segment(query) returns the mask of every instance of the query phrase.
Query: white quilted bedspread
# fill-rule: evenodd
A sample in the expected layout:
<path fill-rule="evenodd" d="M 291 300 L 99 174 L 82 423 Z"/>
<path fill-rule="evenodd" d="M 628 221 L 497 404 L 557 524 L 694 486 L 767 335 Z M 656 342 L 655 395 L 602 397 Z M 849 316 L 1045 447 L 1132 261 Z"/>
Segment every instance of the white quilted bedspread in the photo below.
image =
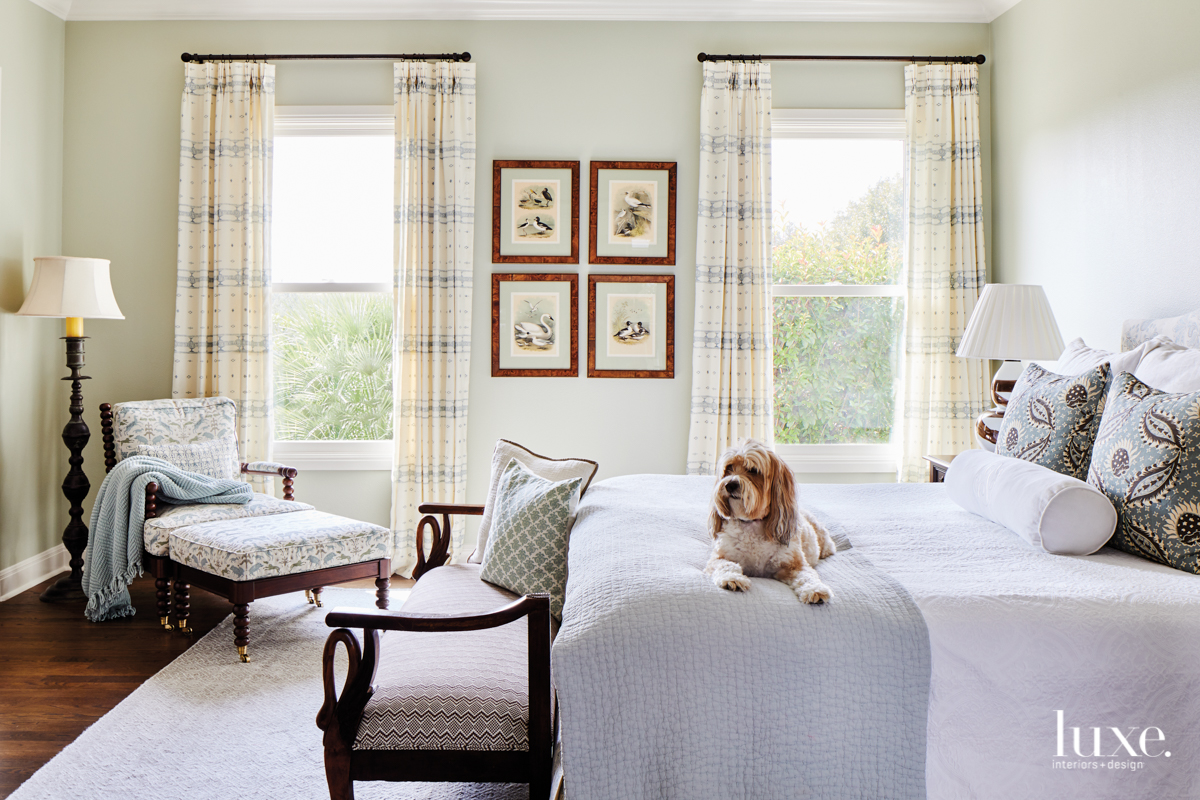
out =
<path fill-rule="evenodd" d="M 1107 548 L 1092 556 L 1056 556 L 1039 551 L 1014 534 L 953 504 L 938 483 L 918 485 L 803 486 L 802 501 L 841 521 L 855 548 L 908 589 L 925 617 L 932 649 L 932 674 L 927 736 L 927 787 L 930 800 L 1060 798 L 1192 798 L 1200 796 L 1200 578 Z M 1081 752 L 1093 753 L 1093 727 L 1101 728 L 1101 759 L 1076 756 L 1071 727 L 1081 727 Z M 1146 748 L 1157 757 L 1141 756 L 1138 738 L 1147 726 L 1159 727 L 1167 740 L 1159 744 L 1151 731 Z M 1064 711 L 1064 758 L 1057 758 L 1057 710 Z M 1119 727 L 1139 757 L 1133 759 L 1109 728 Z"/>

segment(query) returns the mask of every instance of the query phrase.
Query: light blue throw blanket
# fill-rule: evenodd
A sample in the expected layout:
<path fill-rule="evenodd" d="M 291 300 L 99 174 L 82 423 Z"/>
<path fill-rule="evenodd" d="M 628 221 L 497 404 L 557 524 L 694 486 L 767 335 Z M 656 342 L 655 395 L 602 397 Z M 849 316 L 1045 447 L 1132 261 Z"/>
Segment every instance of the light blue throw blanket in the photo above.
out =
<path fill-rule="evenodd" d="M 151 481 L 159 485 L 158 496 L 172 502 L 246 504 L 253 498 L 253 490 L 249 484 L 233 479 L 218 479 L 185 471 L 162 459 L 142 456 L 132 456 L 121 461 L 111 470 L 100 487 L 91 517 L 89 537 L 83 570 L 82 587 L 88 598 L 85 614 L 87 619 L 97 622 L 136 614 L 127 587 L 142 572 L 143 530 L 145 519 L 145 488 Z"/>

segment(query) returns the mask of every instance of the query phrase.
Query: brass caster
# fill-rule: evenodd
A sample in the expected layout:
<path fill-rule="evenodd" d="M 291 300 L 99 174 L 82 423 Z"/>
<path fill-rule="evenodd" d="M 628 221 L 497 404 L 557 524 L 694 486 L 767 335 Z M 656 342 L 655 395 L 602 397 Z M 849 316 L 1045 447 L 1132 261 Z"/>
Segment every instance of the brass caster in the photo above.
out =
<path fill-rule="evenodd" d="M 177 629 L 181 635 L 188 637 L 192 636 L 194 632 L 192 628 L 188 627 L 187 620 L 182 620 L 177 624 Z"/>
<path fill-rule="evenodd" d="M 247 646 L 238 646 L 237 649 L 240 661 L 243 663 L 248 663 L 250 660 L 247 650 Z"/>
<path fill-rule="evenodd" d="M 314 594 L 314 605 L 319 608 L 324 608 L 319 593 L 316 594 Z"/>
<path fill-rule="evenodd" d="M 171 625 L 169 616 L 160 617 L 160 623 L 163 628 L 168 631 L 173 630 L 173 626 Z"/>
<path fill-rule="evenodd" d="M 311 590 L 305 589 L 305 594 L 307 602 L 311 605 L 315 604 L 313 595 Z"/>

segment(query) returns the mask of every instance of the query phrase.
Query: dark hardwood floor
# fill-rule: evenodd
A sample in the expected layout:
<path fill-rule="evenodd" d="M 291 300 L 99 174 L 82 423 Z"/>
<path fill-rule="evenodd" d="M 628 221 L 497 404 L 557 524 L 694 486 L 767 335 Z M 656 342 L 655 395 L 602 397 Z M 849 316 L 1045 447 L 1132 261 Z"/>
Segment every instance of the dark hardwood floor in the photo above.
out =
<path fill-rule="evenodd" d="M 157 622 L 154 580 L 148 576 L 135 580 L 130 589 L 137 614 L 133 617 L 96 624 L 83 619 L 83 604 L 46 604 L 37 599 L 50 580 L 0 604 L 0 799 L 7 796 L 78 735 L 232 612 L 227 600 L 194 588 L 190 598 L 190 623 L 196 632 L 191 638 L 163 630 Z M 393 579 L 394 589 L 406 588 L 411 582 Z M 345 585 L 372 587 L 369 579 Z"/>

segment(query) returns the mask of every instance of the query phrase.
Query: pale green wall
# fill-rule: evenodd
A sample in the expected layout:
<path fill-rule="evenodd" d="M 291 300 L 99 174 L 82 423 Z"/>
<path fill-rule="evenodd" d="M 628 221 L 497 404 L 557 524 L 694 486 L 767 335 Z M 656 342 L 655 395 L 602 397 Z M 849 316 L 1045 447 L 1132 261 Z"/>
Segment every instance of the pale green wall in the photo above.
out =
<path fill-rule="evenodd" d="M 58 544 L 66 522 L 65 503 L 59 488 L 66 470 L 66 452 L 59 435 L 67 420 L 68 388 L 57 379 L 66 372 L 61 320 L 15 317 L 33 275 L 33 256 L 60 254 L 62 211 L 62 150 L 65 23 L 27 0 L 0 0 L 0 570 Z"/>
<path fill-rule="evenodd" d="M 112 259 L 114 289 L 127 320 L 91 322 L 89 404 L 169 396 L 176 254 L 179 109 L 183 73 L 180 52 L 440 52 L 468 49 L 478 66 L 476 279 L 471 384 L 468 500 L 483 501 L 491 446 L 500 436 L 522 442 L 540 453 L 596 458 L 601 477 L 636 472 L 680 472 L 684 468 L 689 413 L 700 75 L 696 52 L 991 53 L 987 25 L 364 22 L 79 23 L 67 25 L 64 227 L 65 248 L 73 253 Z M 522 379 L 490 377 L 490 167 L 493 158 L 581 160 L 586 204 L 588 160 L 678 160 L 677 340 L 675 380 Z M 903 107 L 902 64 L 774 64 L 774 98 L 777 107 Z M 277 65 L 278 104 L 391 104 L 391 62 L 308 62 Z M 379 473 L 303 474 L 300 496 L 330 509 L 386 523 L 387 479 Z M 989 66 L 983 66 L 984 132 L 988 131 Z M 595 270 L 637 272 L 636 266 Z M 588 252 L 584 224 L 581 251 Z"/>
<path fill-rule="evenodd" d="M 1122 318 L 1174 315 L 1200 307 L 1200 260 L 1194 235 L 1200 227 L 1200 11 L 1197 0 L 1024 0 L 992 24 L 995 56 L 993 79 L 996 278 L 1005 283 L 1043 283 L 1066 339 L 1082 335 L 1091 345 L 1117 348 Z"/>

